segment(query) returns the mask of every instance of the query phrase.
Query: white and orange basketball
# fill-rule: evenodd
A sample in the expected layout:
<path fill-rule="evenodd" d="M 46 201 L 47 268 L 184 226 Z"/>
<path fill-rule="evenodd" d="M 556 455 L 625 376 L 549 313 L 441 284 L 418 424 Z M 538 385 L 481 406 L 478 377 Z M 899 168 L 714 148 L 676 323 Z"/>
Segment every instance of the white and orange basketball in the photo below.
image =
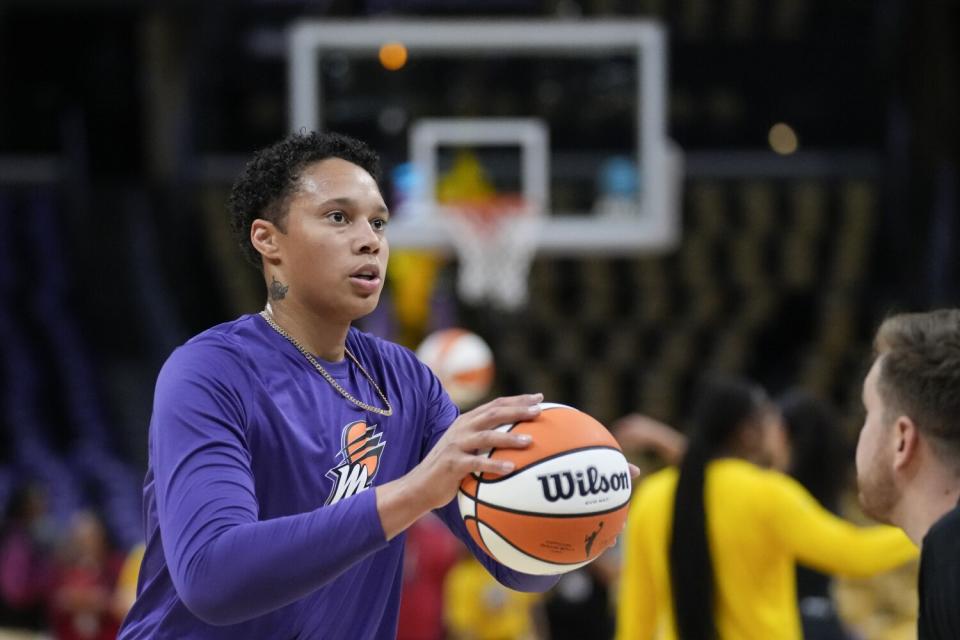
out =
<path fill-rule="evenodd" d="M 631 481 L 628 463 L 616 441 L 605 427 L 588 415 L 565 405 L 544 403 L 542 412 L 536 419 L 502 426 L 497 430 L 530 434 L 534 442 L 525 449 L 495 449 L 486 454 L 494 458 L 513 461 L 516 468 L 508 474 L 471 474 L 462 482 L 458 495 L 459 508 L 471 537 L 485 552 L 504 565 L 527 574 L 546 575 L 564 573 L 586 565 L 615 542 L 624 525 L 631 495 Z"/>
<path fill-rule="evenodd" d="M 429 367 L 437 376 L 454 403 L 463 408 L 468 408 L 484 398 L 489 392 L 494 378 L 494 361 L 491 349 L 482 338 L 471 332 L 457 328 L 450 328 L 434 332 L 423 341 L 416 351 L 417 357 Z"/>

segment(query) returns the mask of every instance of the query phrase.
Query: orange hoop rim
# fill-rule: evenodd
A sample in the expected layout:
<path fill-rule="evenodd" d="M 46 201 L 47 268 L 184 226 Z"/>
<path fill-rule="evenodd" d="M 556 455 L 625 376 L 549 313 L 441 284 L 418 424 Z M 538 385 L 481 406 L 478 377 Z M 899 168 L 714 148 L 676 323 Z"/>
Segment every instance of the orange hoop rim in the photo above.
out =
<path fill-rule="evenodd" d="M 506 220 L 526 215 L 531 213 L 527 203 L 521 195 L 503 195 L 480 199 L 451 201 L 440 204 L 439 209 L 443 215 L 459 219 L 478 231 L 486 233 L 493 233 Z"/>

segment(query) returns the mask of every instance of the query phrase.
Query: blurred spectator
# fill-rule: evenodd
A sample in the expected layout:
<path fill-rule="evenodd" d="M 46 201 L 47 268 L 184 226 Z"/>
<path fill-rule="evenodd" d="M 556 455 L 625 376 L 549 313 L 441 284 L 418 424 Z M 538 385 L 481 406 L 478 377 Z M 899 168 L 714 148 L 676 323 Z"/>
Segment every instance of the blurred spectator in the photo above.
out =
<path fill-rule="evenodd" d="M 0 544 L 0 628 L 39 630 L 45 628 L 47 599 L 51 583 L 51 570 L 49 556 L 53 543 L 53 529 L 48 515 L 46 497 L 42 488 L 36 485 L 28 485 L 18 490 L 11 502 Z"/>
<path fill-rule="evenodd" d="M 614 619 L 609 592 L 618 577 L 620 560 L 614 549 L 609 549 L 591 564 L 562 576 L 559 582 L 547 595 L 543 606 L 550 640 L 580 640 L 584 638 L 603 640 L 613 637 Z"/>
<path fill-rule="evenodd" d="M 632 414 L 622 418 L 612 425 L 611 431 L 627 455 L 650 452 L 655 454 L 669 465 L 679 465 L 687 448 L 687 439 L 685 435 L 665 424 L 648 416 L 637 414 Z"/>
<path fill-rule="evenodd" d="M 460 544 L 441 521 L 431 513 L 416 522 L 408 529 L 404 557 L 403 584 L 400 606 L 397 640 L 441 640 L 445 637 L 443 614 L 443 585 L 448 572 L 456 562 Z"/>
<path fill-rule="evenodd" d="M 123 562 L 123 557 L 110 549 L 103 524 L 97 516 L 90 512 L 82 512 L 75 515 L 55 569 L 54 585 L 50 603 L 51 625 L 54 637 L 60 640 L 114 640 L 119 629 L 120 619 L 115 613 L 113 595 Z"/>
<path fill-rule="evenodd" d="M 514 591 L 505 587 L 496 581 L 479 562 L 464 552 L 460 560 L 447 575 L 444 587 L 444 609 L 448 630 L 448 637 L 454 640 L 528 640 L 536 637 L 535 630 L 533 607 L 542 596 L 538 594 Z"/>
<path fill-rule="evenodd" d="M 795 390 L 786 394 L 778 401 L 789 441 L 790 452 L 788 473 L 802 484 L 823 507 L 834 513 L 838 511 L 840 495 L 849 465 L 845 458 L 843 443 L 837 419 L 830 407 L 806 392 Z M 846 640 L 852 637 L 839 618 L 831 592 L 832 577 L 804 566 L 797 566 L 797 594 L 804 639 L 809 640 Z"/>
<path fill-rule="evenodd" d="M 138 578 L 145 551 L 145 544 L 141 543 L 134 546 L 128 553 L 121 569 L 114 594 L 113 608 L 118 619 L 122 620 L 135 602 L 137 593 Z"/>

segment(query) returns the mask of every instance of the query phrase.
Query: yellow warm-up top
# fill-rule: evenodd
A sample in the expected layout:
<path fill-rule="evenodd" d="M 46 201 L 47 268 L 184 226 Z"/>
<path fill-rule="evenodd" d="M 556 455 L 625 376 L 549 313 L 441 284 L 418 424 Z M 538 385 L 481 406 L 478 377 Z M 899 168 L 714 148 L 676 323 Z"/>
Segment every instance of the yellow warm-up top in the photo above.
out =
<path fill-rule="evenodd" d="M 883 526 L 859 528 L 839 518 L 822 507 L 798 482 L 781 473 L 765 470 L 743 460 L 721 458 L 708 464 L 705 483 L 708 538 L 715 576 L 715 623 L 721 640 L 800 640 L 802 636 L 796 597 L 795 568 L 796 562 L 827 573 L 856 577 L 876 574 L 893 568 L 915 557 L 919 551 L 899 529 Z M 618 608 L 616 640 L 674 640 L 676 636 L 671 596 L 668 554 L 678 470 L 670 468 L 646 478 L 633 498 L 624 540 L 625 554 Z"/>
<path fill-rule="evenodd" d="M 514 591 L 502 585 L 474 558 L 470 557 L 457 563 L 446 576 L 444 583 L 444 615 L 450 637 L 460 640 L 498 640 L 507 638 L 521 640 L 533 637 L 533 621 L 530 608 L 541 598 L 540 594 Z"/>

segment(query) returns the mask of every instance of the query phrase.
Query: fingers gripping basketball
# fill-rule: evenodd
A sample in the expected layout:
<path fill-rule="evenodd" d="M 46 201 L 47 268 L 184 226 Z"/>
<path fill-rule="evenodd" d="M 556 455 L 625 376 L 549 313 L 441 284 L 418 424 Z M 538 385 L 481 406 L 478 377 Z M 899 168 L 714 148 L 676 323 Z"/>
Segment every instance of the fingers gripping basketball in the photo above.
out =
<path fill-rule="evenodd" d="M 539 402 L 543 397 L 539 394 L 498 399 L 460 416 L 450 427 L 414 471 L 416 492 L 428 503 L 429 508 L 437 508 L 449 503 L 455 496 L 460 482 L 467 475 L 474 472 L 495 473 L 507 473 L 513 469 L 514 462 L 479 454 L 493 448 L 504 450 L 510 447 L 526 447 L 530 440 L 522 435 L 491 431 L 499 424 L 534 418 L 540 411 Z"/>

